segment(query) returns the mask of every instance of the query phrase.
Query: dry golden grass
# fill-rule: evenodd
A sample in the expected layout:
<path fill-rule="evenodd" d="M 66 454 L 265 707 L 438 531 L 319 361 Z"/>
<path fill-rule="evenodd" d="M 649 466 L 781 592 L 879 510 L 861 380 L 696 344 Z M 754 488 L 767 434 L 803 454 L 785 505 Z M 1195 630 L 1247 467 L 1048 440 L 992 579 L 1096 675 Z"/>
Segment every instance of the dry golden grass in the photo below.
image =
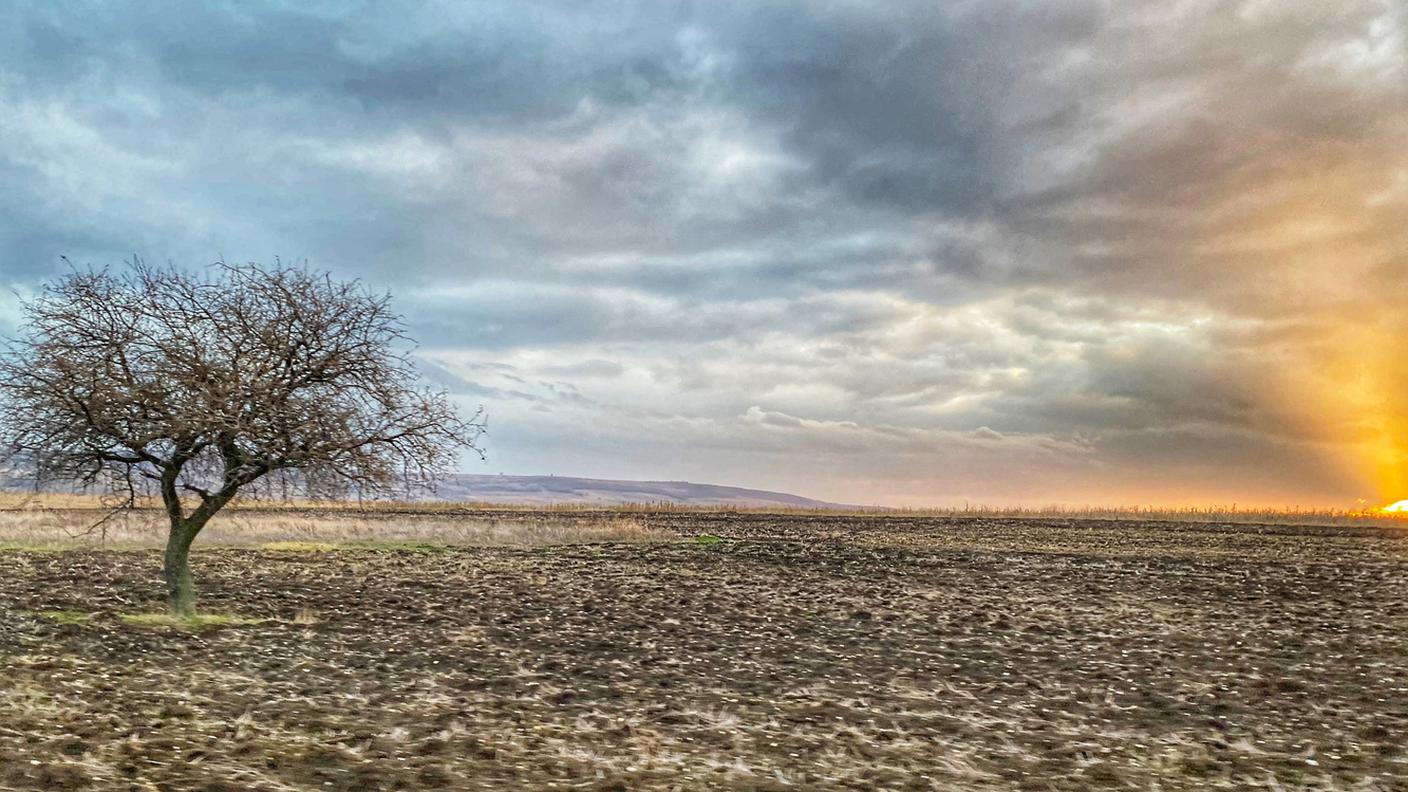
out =
<path fill-rule="evenodd" d="M 1288 507 L 1284 508 L 1240 508 L 1236 505 L 1172 507 L 1132 506 L 1078 506 L 1011 507 L 976 505 L 919 508 L 869 507 L 828 508 L 734 505 L 696 505 L 671 502 L 519 504 L 502 502 L 415 500 L 235 499 L 227 510 L 267 512 L 314 511 L 386 514 L 390 513 L 447 514 L 513 512 L 573 513 L 588 512 L 617 513 L 729 513 L 802 515 L 859 516 L 880 515 L 950 517 L 1109 519 L 1152 521 L 1268 523 L 1399 524 L 1408 519 L 1408 513 L 1387 513 L 1374 508 L 1349 509 Z M 0 493 L 0 510 L 109 509 L 120 501 L 104 495 L 13 491 Z M 138 509 L 160 509 L 160 500 L 140 496 L 137 500 Z"/>
<path fill-rule="evenodd" d="M 787 518 L 852 517 L 1089 520 L 1190 523 L 1405 527 L 1408 515 L 1373 511 L 1285 509 L 1106 507 L 1075 508 L 1060 506 L 1036 508 L 965 507 L 961 509 L 899 509 L 877 508 L 836 510 L 779 507 L 701 506 L 667 503 L 521 505 L 434 501 L 385 501 L 236 500 L 202 533 L 202 543 L 244 546 L 278 543 L 359 543 L 386 542 L 481 545 L 536 545 L 602 541 L 634 541 L 666 538 L 660 529 L 645 526 L 661 516 L 770 515 Z M 115 499 L 83 494 L 0 492 L 0 546 L 61 547 L 71 543 L 142 547 L 160 545 L 166 534 L 159 502 L 139 498 L 136 510 L 114 513 Z"/>
<path fill-rule="evenodd" d="M 1233 506 L 1187 507 L 1078 507 L 1057 505 L 1042 507 L 1004 507 L 982 506 L 914 508 L 869 507 L 831 509 L 771 506 L 765 507 L 697 505 L 670 503 L 629 503 L 609 506 L 573 504 L 516 507 L 499 504 L 467 504 L 387 505 L 393 510 L 399 508 L 434 508 L 499 510 L 520 508 L 548 512 L 577 512 L 699 514 L 731 513 L 761 515 L 795 516 L 943 518 L 1110 520 L 1152 522 L 1312 525 L 1401 526 L 1408 522 L 1408 513 L 1390 513 L 1377 510 L 1307 509 L 1298 507 L 1243 509 Z"/>
<path fill-rule="evenodd" d="M 604 514 L 592 519 L 567 519 L 549 514 L 414 514 L 308 509 L 259 511 L 233 509 L 215 518 L 199 538 L 202 545 L 247 546 L 296 551 L 331 549 L 338 545 L 413 547 L 421 545 L 530 546 L 592 542 L 649 541 L 670 538 L 668 534 L 627 515 Z M 121 548 L 160 547 L 166 539 L 165 516 L 149 508 L 123 513 L 94 528 L 105 512 L 96 509 L 50 508 L 0 510 L 0 546 L 36 550 L 94 546 Z"/>
<path fill-rule="evenodd" d="M 0 510 L 39 511 L 53 509 L 98 509 L 107 507 L 113 501 L 108 498 L 86 494 L 74 494 L 20 491 L 0 491 Z"/>

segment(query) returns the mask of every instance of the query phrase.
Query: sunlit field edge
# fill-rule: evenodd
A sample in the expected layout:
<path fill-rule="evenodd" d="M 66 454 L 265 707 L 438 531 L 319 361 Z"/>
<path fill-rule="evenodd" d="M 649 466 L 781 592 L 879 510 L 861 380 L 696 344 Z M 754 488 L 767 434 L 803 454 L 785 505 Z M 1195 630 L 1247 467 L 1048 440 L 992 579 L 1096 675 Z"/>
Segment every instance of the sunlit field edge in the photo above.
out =
<path fill-rule="evenodd" d="M 975 505 L 923 508 L 861 507 L 827 508 L 745 504 L 687 504 L 671 502 L 600 503 L 594 502 L 535 503 L 457 502 L 430 500 L 258 500 L 237 500 L 227 507 L 228 514 L 245 516 L 286 514 L 384 517 L 397 514 L 495 520 L 511 517 L 516 520 L 548 519 L 553 515 L 599 514 L 603 520 L 642 514 L 716 514 L 727 513 L 830 517 L 860 517 L 1087 520 L 1091 519 L 1209 523 L 1408 526 L 1408 512 L 1367 507 L 1358 509 L 1246 508 L 1223 506 L 1156 507 L 1148 506 L 1072 506 L 1016 507 Z M 13 492 L 0 494 L 0 512 L 89 512 L 95 522 L 119 504 L 114 499 L 88 494 Z M 153 499 L 139 498 L 127 519 L 159 519 L 160 503 Z"/>

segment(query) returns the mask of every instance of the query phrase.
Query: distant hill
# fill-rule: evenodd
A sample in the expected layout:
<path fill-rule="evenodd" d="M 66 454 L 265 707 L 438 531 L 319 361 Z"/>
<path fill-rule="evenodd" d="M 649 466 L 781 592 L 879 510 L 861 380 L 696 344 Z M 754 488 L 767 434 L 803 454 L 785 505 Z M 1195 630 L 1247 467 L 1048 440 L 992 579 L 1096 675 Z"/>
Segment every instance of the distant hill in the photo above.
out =
<path fill-rule="evenodd" d="M 570 503 L 609 505 L 632 503 L 664 503 L 705 506 L 733 505 L 755 507 L 779 506 L 824 509 L 839 509 L 847 506 L 785 493 L 679 481 L 626 481 L 554 476 L 511 476 L 458 474 L 441 483 L 435 498 L 450 501 L 470 501 L 530 505 L 545 505 Z"/>
<path fill-rule="evenodd" d="M 701 506 L 787 507 L 821 509 L 855 508 L 785 493 L 679 481 L 627 481 L 555 476 L 519 476 L 455 474 L 442 481 L 436 493 L 428 499 L 456 502 L 476 502 L 533 506 L 573 504 L 615 505 L 637 503 L 664 503 Z M 0 466 L 0 491 L 32 490 L 33 480 Z M 75 488 L 52 484 L 44 489 L 53 492 L 74 492 Z"/>

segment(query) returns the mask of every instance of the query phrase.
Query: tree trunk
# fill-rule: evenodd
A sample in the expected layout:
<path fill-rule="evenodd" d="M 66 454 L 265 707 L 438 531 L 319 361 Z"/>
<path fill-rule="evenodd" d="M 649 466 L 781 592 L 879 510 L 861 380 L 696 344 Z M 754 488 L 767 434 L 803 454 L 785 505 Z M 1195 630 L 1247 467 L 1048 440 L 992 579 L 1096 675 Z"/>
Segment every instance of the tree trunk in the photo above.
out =
<path fill-rule="evenodd" d="M 173 519 L 165 553 L 164 574 L 167 586 L 170 611 L 173 615 L 186 616 L 194 615 L 196 603 L 196 592 L 189 566 L 189 552 L 199 528 L 186 521 Z"/>

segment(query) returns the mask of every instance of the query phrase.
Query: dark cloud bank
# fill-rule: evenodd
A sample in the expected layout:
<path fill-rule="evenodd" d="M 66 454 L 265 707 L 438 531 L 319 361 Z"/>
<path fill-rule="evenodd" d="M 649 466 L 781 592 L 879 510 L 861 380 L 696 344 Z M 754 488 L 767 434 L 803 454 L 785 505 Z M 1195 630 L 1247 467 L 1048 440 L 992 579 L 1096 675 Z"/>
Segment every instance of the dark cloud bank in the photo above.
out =
<path fill-rule="evenodd" d="M 9 4 L 0 17 L 0 283 L 24 293 L 70 258 L 80 262 L 300 258 L 396 291 L 442 381 L 492 413 L 492 471 L 696 479 L 793 490 L 829 500 L 892 503 L 1223 502 L 1352 505 L 1356 498 L 1401 497 L 1408 416 L 1408 321 L 1408 15 L 1386 2 L 880 3 Z M 1 297 L 0 325 L 13 322 L 13 298 Z"/>

